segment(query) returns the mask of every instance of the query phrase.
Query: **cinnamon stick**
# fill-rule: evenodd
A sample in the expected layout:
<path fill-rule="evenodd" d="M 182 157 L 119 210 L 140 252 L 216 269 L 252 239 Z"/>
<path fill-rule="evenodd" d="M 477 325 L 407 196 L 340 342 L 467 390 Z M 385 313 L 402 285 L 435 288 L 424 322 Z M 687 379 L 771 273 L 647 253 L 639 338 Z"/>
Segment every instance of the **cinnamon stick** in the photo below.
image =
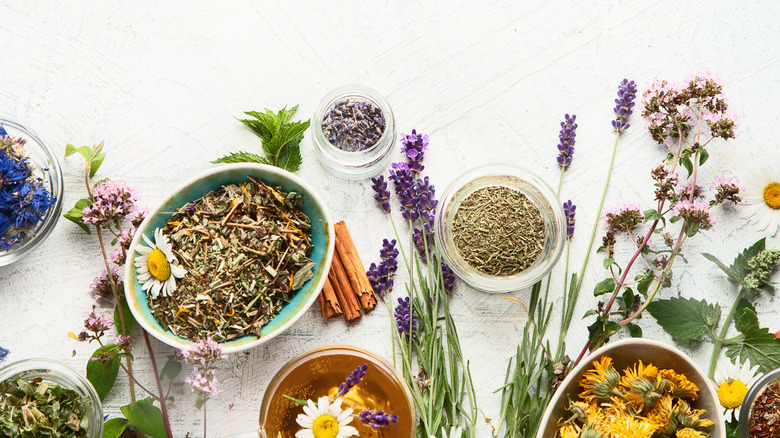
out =
<path fill-rule="evenodd" d="M 326 278 L 326 281 L 318 298 L 321 310 L 321 313 L 324 318 L 329 319 L 340 316 L 343 314 L 334 289 L 330 281 L 330 278 Z"/>
<path fill-rule="evenodd" d="M 353 291 L 359 298 L 364 311 L 367 312 L 375 308 L 377 304 L 376 297 L 356 248 L 344 221 L 340 221 L 334 224 L 336 253 L 338 253 L 347 275 Z"/>
<path fill-rule="evenodd" d="M 352 322 L 360 318 L 362 315 L 360 304 L 354 292 L 352 292 L 351 286 L 341 260 L 337 253 L 334 252 L 329 277 L 339 304 L 344 314 L 346 322 Z"/>

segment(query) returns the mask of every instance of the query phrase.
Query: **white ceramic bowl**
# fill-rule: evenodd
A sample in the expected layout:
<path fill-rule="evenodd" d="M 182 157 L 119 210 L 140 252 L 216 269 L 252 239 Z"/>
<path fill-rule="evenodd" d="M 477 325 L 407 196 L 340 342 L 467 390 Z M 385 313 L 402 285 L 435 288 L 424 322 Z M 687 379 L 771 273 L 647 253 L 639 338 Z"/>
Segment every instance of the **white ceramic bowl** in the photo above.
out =
<path fill-rule="evenodd" d="M 555 436 L 558 419 L 565 416 L 570 396 L 573 401 L 578 400 L 577 394 L 581 392 L 579 383 L 588 369 L 592 368 L 592 363 L 599 360 L 602 356 L 612 357 L 615 369 L 621 371 L 632 366 L 641 359 L 646 364 L 651 363 L 659 368 L 672 369 L 676 372 L 684 375 L 699 388 L 699 397 L 691 403 L 692 408 L 707 410 L 704 416 L 715 423 L 709 430 L 712 438 L 726 438 L 725 423 L 715 390 L 699 367 L 686 355 L 677 349 L 657 341 L 640 338 L 632 338 L 612 342 L 600 348 L 581 361 L 567 376 L 554 395 L 542 419 L 536 438 L 551 438 Z"/>
<path fill-rule="evenodd" d="M 331 216 L 323 199 L 310 185 L 294 174 L 273 166 L 250 163 L 239 163 L 219 166 L 193 179 L 171 194 L 141 222 L 128 251 L 124 274 L 124 284 L 129 306 L 137 322 L 147 331 L 162 342 L 177 348 L 184 348 L 192 344 L 189 340 L 178 336 L 167 330 L 154 318 L 149 308 L 146 293 L 142 290 L 133 260 L 139 255 L 135 248 L 143 242 L 141 235 L 152 236 L 156 228 L 161 228 L 178 208 L 224 185 L 246 182 L 248 176 L 272 186 L 281 186 L 283 191 L 300 193 L 303 204 L 300 209 L 310 218 L 313 249 L 310 258 L 315 262 L 314 275 L 291 299 L 273 319 L 262 328 L 260 337 L 249 335 L 224 343 L 223 353 L 230 354 L 262 344 L 283 332 L 302 316 L 317 298 L 329 271 L 335 245 L 335 236 Z"/>

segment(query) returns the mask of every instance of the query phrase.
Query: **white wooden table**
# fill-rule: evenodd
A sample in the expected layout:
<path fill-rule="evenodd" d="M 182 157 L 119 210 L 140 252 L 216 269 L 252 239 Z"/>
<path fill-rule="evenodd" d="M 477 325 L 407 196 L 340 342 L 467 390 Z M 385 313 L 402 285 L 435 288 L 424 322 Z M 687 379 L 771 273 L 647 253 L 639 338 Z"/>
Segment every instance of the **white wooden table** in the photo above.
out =
<path fill-rule="evenodd" d="M 624 77 L 636 80 L 641 90 L 655 77 L 679 80 L 692 71 L 710 69 L 725 80 L 732 110 L 742 117 L 740 137 L 734 142 L 713 144 L 704 182 L 724 173 L 744 178 L 760 163 L 777 165 L 777 104 L 780 99 L 780 2 L 640 2 L 494 1 L 296 2 L 207 1 L 65 2 L 0 1 L 0 115 L 26 123 L 62 152 L 66 143 L 85 145 L 105 140 L 108 156 L 99 174 L 137 186 L 146 205 L 153 206 L 184 181 L 212 167 L 209 161 L 233 150 L 259 151 L 259 139 L 235 120 L 245 111 L 300 104 L 300 117 L 309 118 L 323 94 L 342 84 L 361 83 L 379 90 L 390 100 L 401 133 L 414 128 L 431 135 L 425 170 L 440 193 L 456 174 L 478 164 L 500 161 L 532 168 L 554 186 L 558 173 L 555 160 L 558 129 L 564 113 L 576 113 L 579 126 L 573 166 L 566 176 L 563 197 L 577 203 L 577 229 L 573 243 L 573 264 L 580 264 L 594 217 L 612 143 L 610 122 L 617 85 Z M 66 335 L 81 328 L 82 315 L 93 303 L 87 288 L 102 266 L 96 239 L 62 219 L 47 242 L 24 261 L 0 269 L 0 345 L 11 350 L 9 361 L 42 356 L 62 360 L 82 370 L 95 346 L 75 342 Z M 233 356 L 219 372 L 222 393 L 209 403 L 209 436 L 222 436 L 255 428 L 264 388 L 278 368 L 290 358 L 313 347 L 336 342 L 366 347 L 388 358 L 391 353 L 388 315 L 382 306 L 352 326 L 340 321 L 323 322 L 316 305 L 287 333 L 258 348 Z M 498 389 L 527 317 L 521 306 L 496 295 L 480 293 L 462 284 L 457 287 L 452 308 L 475 380 L 479 405 L 487 417 L 498 417 Z M 727 260 L 763 235 L 732 209 L 719 213 L 717 228 L 691 240 L 686 252 L 690 264 L 676 264 L 674 286 L 664 294 L 703 297 L 730 307 L 735 291 L 718 269 L 698 254 L 707 250 Z M 377 259 L 382 238 L 392 235 L 390 225 L 374 204 L 369 181 L 347 181 L 328 176 L 318 164 L 308 135 L 302 144 L 304 165 L 298 174 L 320 188 L 336 218 L 346 218 L 365 265 Z M 637 113 L 621 144 L 607 204 L 628 198 L 652 203 L 651 167 L 664 153 L 646 134 Z M 589 291 L 604 274 L 599 255 L 592 259 L 569 339 L 569 354 L 576 355 L 586 338 L 585 322 L 578 317 L 597 303 Z M 171 410 L 175 436 L 201 436 L 201 413 L 193 407 L 193 395 L 182 390 Z M 84 195 L 80 161 L 77 156 L 64 161 L 66 209 Z M 777 298 L 765 293 L 758 301 L 761 321 L 780 330 Z M 128 400 L 126 380 L 122 378 L 105 402 L 106 413 L 113 417 Z M 152 383 L 148 355 L 139 340 L 134 367 L 141 382 Z M 711 344 L 681 346 L 703 367 L 707 365 Z M 646 336 L 672 342 L 649 316 L 640 321 Z M 172 349 L 154 340 L 155 353 L 162 362 Z M 478 437 L 490 434 L 487 425 L 478 427 Z M 777 236 L 767 240 L 770 247 L 780 246 Z M 560 290 L 560 265 L 553 290 Z M 513 296 L 528 298 L 528 290 Z"/>

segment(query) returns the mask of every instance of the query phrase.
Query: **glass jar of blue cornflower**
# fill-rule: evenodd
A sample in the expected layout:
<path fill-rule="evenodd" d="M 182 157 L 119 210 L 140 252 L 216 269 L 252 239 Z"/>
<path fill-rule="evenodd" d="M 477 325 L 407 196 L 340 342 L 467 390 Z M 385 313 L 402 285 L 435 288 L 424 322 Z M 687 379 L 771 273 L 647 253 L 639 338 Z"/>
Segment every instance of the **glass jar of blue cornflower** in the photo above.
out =
<path fill-rule="evenodd" d="M 390 153 L 395 143 L 396 129 L 392 110 L 386 99 L 375 90 L 361 85 L 347 85 L 336 89 L 327 94 L 318 105 L 311 123 L 312 140 L 320 162 L 327 171 L 342 178 L 353 179 L 364 178 L 377 175 L 387 166 L 391 158 Z"/>
<path fill-rule="evenodd" d="M 11 120 L 0 119 L 0 266 L 7 265 L 18 260 L 40 245 L 52 231 L 60 215 L 62 204 L 63 182 L 61 167 L 54 152 L 41 138 L 28 128 Z"/>

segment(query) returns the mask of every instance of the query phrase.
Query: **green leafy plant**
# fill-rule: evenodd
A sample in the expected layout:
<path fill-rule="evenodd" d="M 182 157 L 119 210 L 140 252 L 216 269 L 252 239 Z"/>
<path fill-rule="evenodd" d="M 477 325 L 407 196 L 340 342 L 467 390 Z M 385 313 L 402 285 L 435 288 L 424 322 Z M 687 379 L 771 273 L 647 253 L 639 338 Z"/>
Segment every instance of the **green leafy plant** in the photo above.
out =
<path fill-rule="evenodd" d="M 298 122 L 290 122 L 298 109 L 297 105 L 288 110 L 286 107 L 275 113 L 268 109 L 263 112 L 248 111 L 244 113 L 253 119 L 239 119 L 239 121 L 249 128 L 262 139 L 263 156 L 249 152 L 240 151 L 232 153 L 213 161 L 214 164 L 225 163 L 237 163 L 246 162 L 267 164 L 276 166 L 292 172 L 299 170 L 302 163 L 302 158 L 300 152 L 300 143 L 310 124 L 309 120 Z"/>

